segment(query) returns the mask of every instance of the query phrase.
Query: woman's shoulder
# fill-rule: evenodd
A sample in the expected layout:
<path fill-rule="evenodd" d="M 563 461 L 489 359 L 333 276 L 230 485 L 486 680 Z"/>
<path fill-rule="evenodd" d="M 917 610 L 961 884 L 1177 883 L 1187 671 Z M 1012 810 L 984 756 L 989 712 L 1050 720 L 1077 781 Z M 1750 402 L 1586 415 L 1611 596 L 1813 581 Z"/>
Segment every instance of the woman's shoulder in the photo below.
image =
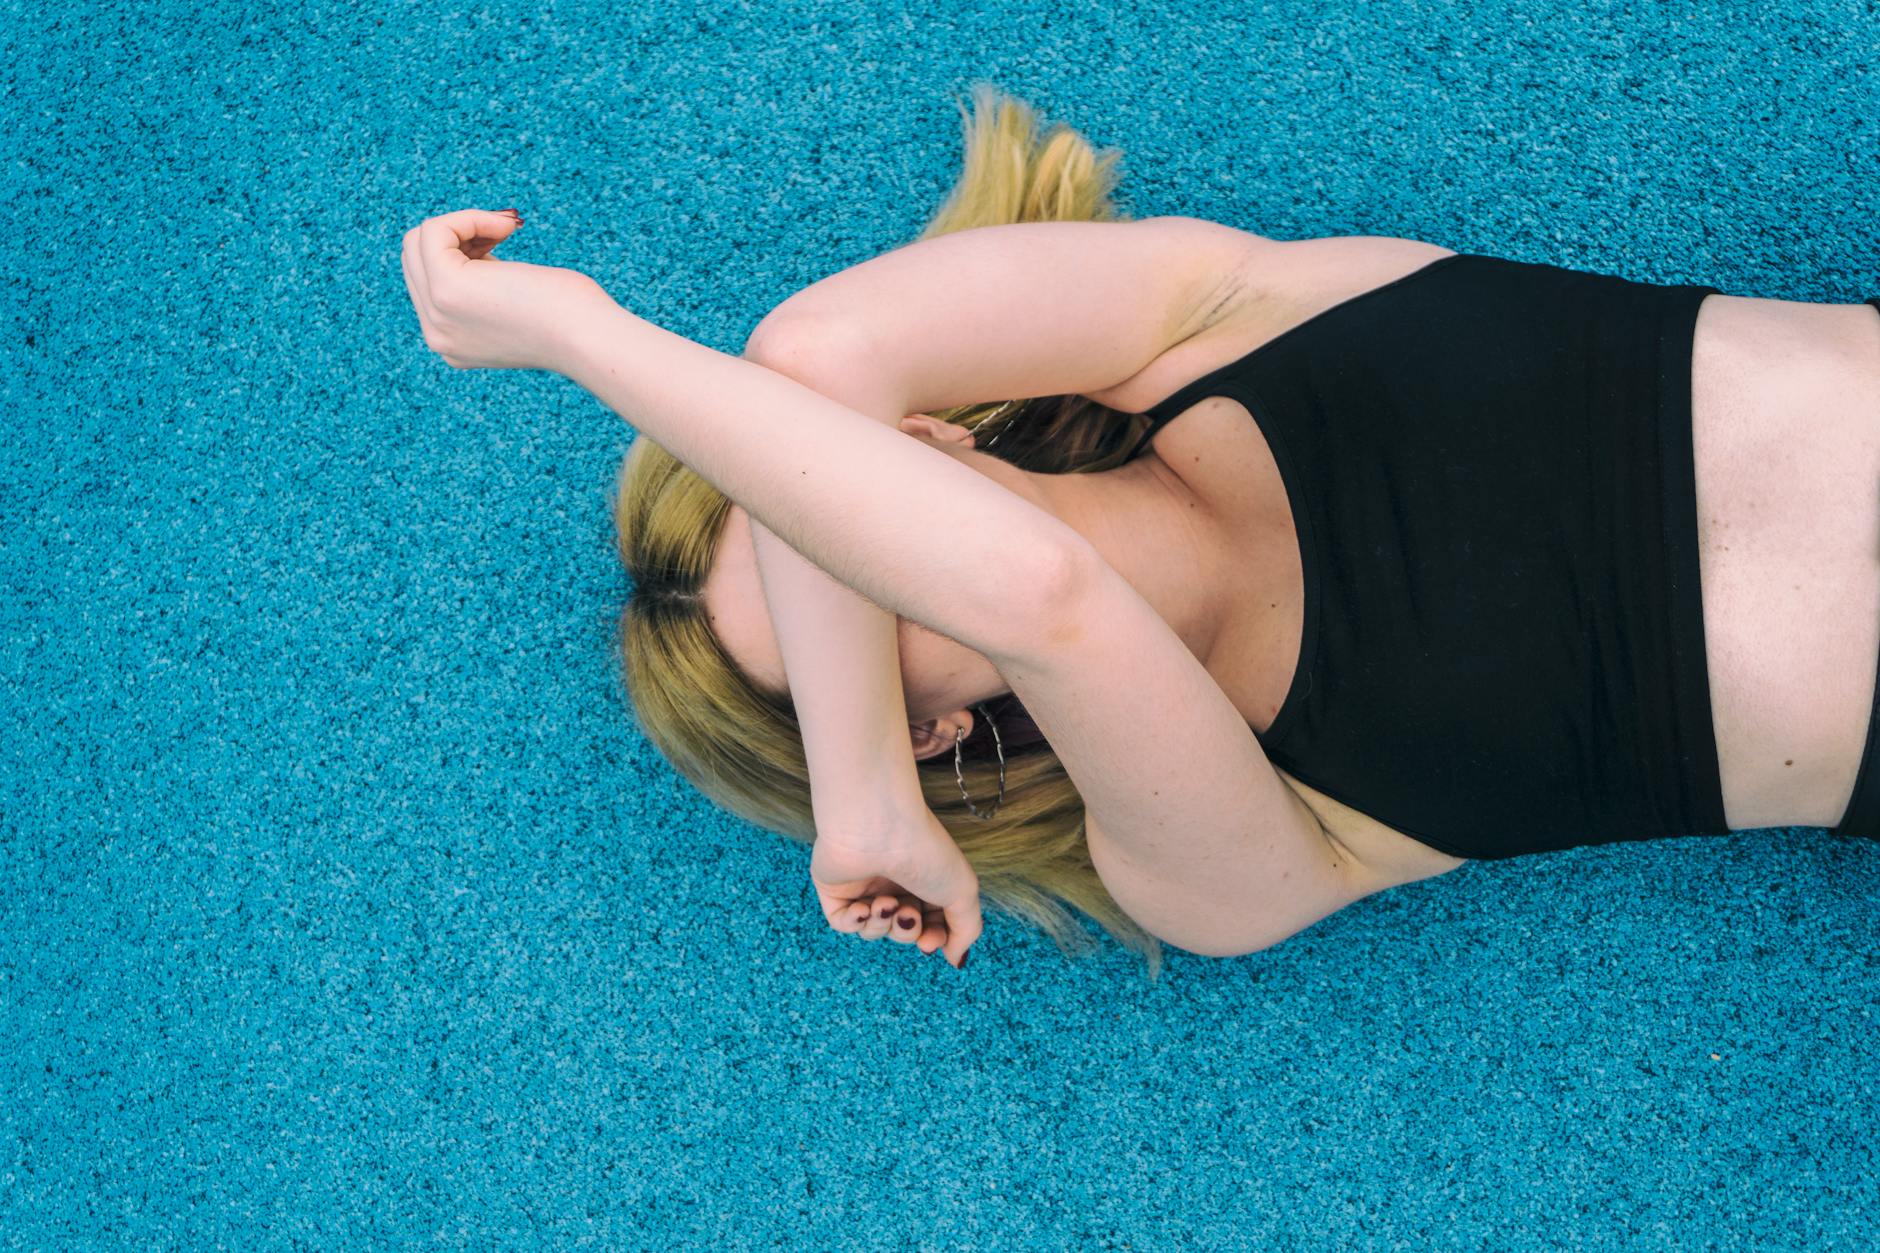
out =
<path fill-rule="evenodd" d="M 1404 238 L 1380 236 L 1338 236 L 1277 242 L 1264 252 L 1264 272 L 1246 295 L 1240 334 L 1269 338 L 1345 300 L 1415 272 L 1434 261 L 1453 254 L 1453 250 L 1433 243 Z"/>
<path fill-rule="evenodd" d="M 1091 399 L 1126 412 L 1144 412 L 1185 384 L 1247 354 L 1286 331 L 1351 298 L 1401 278 L 1454 253 L 1440 245 L 1404 238 L 1377 236 L 1338 236 L 1287 241 L 1255 237 L 1260 241 L 1218 297 L 1220 304 L 1205 330 L 1170 347 L 1130 378 Z"/>

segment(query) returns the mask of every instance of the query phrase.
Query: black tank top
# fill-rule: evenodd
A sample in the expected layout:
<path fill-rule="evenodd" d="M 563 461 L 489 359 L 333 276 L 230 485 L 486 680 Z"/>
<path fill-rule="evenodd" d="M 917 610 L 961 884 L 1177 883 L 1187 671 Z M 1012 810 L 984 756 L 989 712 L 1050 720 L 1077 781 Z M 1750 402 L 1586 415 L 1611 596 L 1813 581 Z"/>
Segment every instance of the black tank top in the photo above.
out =
<path fill-rule="evenodd" d="M 1288 495 L 1304 568 L 1302 656 L 1280 710 L 1260 740 L 1270 760 L 1310 786 L 1430 846 L 1459 857 L 1491 859 L 1627 840 L 1727 833 L 1710 702 L 1699 579 L 1690 386 L 1692 334 L 1700 301 L 1716 287 L 1651 285 L 1604 275 L 1475 255 L 1450 255 L 1334 306 L 1182 388 L 1148 411 L 1155 430 L 1205 396 L 1228 395 L 1247 407 L 1269 443 Z"/>

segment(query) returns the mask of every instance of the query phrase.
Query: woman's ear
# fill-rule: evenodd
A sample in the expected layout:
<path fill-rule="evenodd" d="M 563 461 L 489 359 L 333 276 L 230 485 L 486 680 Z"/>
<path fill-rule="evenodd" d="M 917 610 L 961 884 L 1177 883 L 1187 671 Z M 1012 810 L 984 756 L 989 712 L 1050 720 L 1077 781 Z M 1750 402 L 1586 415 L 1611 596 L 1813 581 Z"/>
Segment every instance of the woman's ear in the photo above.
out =
<path fill-rule="evenodd" d="M 924 760 L 944 752 L 952 751 L 961 735 L 956 733 L 970 734 L 974 721 L 973 715 L 966 710 L 959 710 L 954 715 L 909 724 L 912 737 L 914 754 L 917 760 Z"/>
<path fill-rule="evenodd" d="M 901 428 L 905 433 L 962 444 L 972 448 L 974 441 L 973 433 L 965 427 L 952 423 L 942 422 L 924 414 L 911 414 L 902 419 Z"/>

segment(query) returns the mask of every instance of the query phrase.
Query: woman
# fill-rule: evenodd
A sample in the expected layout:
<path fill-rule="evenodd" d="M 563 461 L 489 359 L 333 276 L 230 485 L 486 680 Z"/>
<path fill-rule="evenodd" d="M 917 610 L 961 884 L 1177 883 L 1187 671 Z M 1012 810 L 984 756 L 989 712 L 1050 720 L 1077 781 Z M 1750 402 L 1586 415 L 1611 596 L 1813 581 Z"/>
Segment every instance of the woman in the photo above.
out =
<path fill-rule="evenodd" d="M 738 361 L 636 319 L 582 274 L 488 258 L 520 219 L 470 210 L 429 220 L 405 237 L 405 275 L 428 344 L 454 366 L 546 368 L 569 375 L 642 431 L 623 469 L 616 520 L 635 590 L 622 634 L 629 692 L 647 735 L 700 789 L 752 822 L 813 843 L 812 877 L 831 926 L 964 960 L 980 929 L 979 893 L 1070 942 L 1073 904 L 1158 965 L 1160 941 L 1211 956 L 1258 951 L 1359 898 L 1466 863 L 1605 842 L 1800 824 L 1880 837 L 1880 752 L 1872 749 L 1880 652 L 1880 307 L 1747 299 L 1363 236 L 1282 242 L 1192 218 L 1121 219 L 1106 202 L 1111 160 L 1061 128 L 1038 146 L 1030 111 L 980 88 L 960 185 L 920 240 L 807 287 L 764 318 Z"/>

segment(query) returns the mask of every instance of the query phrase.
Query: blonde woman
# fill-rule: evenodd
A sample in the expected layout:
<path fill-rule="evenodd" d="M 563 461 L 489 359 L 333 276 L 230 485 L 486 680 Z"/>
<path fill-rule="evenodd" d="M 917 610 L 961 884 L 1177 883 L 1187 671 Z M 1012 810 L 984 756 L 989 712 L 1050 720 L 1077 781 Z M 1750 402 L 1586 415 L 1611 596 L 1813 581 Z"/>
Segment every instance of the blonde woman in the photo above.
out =
<path fill-rule="evenodd" d="M 1281 241 L 1194 217 L 1124 219 L 1107 202 L 1115 162 L 1063 127 L 1040 140 L 1028 108 L 978 88 L 960 183 L 919 240 L 814 283 L 770 311 L 735 358 L 646 323 L 577 272 L 492 258 L 520 218 L 471 209 L 428 220 L 405 237 L 404 272 L 427 344 L 456 367 L 553 369 L 585 387 L 639 430 L 618 484 L 618 543 L 634 585 L 620 640 L 635 717 L 652 742 L 704 793 L 752 822 L 814 845 L 810 870 L 826 919 L 837 930 L 898 941 L 962 966 L 981 929 L 980 896 L 1074 944 L 1078 908 L 1158 967 L 1161 942 L 1207 956 L 1259 951 L 1362 897 L 1466 864 L 1590 844 L 1797 824 L 1880 837 L 1880 753 L 1872 748 L 1880 638 L 1880 303 L 1829 305 L 1739 297 L 1364 236 Z"/>

